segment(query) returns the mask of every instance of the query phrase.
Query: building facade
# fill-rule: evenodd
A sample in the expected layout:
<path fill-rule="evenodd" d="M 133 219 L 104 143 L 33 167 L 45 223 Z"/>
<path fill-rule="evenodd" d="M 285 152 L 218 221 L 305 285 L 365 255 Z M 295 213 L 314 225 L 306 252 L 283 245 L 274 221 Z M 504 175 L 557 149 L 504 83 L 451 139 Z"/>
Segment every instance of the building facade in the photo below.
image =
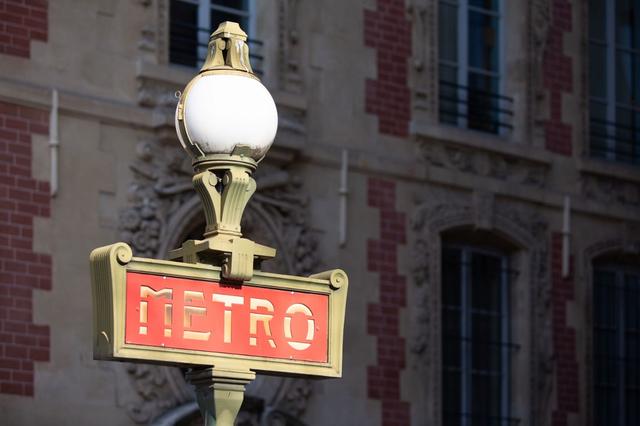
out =
<path fill-rule="evenodd" d="M 191 164 L 177 141 L 173 125 L 176 96 L 201 65 L 210 32 L 223 20 L 239 21 L 249 35 L 253 66 L 275 98 L 279 114 L 278 138 L 257 172 L 258 190 L 245 214 L 244 233 L 280 252 L 266 270 L 303 275 L 338 266 L 348 271 L 351 284 L 345 330 L 343 378 L 339 380 L 261 377 L 249 387 L 241 424 L 332 425 L 640 425 L 640 2 L 636 0 L 320 0 L 0 0 L 0 424 L 198 424 L 197 406 L 180 368 L 92 360 L 92 314 L 88 256 L 92 248 L 118 241 L 130 243 L 136 255 L 162 258 L 186 239 L 200 236 L 205 222 L 191 182 Z"/>

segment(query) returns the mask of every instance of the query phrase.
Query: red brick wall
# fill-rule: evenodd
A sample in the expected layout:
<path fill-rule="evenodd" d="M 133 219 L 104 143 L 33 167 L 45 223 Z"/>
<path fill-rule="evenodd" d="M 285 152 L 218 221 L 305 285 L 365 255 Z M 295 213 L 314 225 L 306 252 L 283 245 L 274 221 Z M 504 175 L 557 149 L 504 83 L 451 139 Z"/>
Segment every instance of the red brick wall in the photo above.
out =
<path fill-rule="evenodd" d="M 552 426 L 567 426 L 569 414 L 578 412 L 579 404 L 579 380 L 576 347 L 576 330 L 568 326 L 567 317 L 567 305 L 574 300 L 574 282 L 572 273 L 567 279 L 562 277 L 562 234 L 554 233 L 552 240 L 551 254 L 552 288 L 552 295 L 553 343 L 555 363 L 555 377 L 556 401 L 555 408 L 552 414 Z"/>
<path fill-rule="evenodd" d="M 31 40 L 47 41 L 48 31 L 48 0 L 0 0 L 0 54 L 8 54 L 23 57 L 30 57 L 30 44 Z"/>
<path fill-rule="evenodd" d="M 51 256 L 33 252 L 33 220 L 35 216 L 50 217 L 49 183 L 32 179 L 32 159 L 31 134 L 48 134 L 48 112 L 0 102 L 0 393 L 6 393 L 30 396 L 34 395 L 34 361 L 49 361 L 49 327 L 33 324 L 33 289 L 51 290 Z"/>
<path fill-rule="evenodd" d="M 408 61 L 411 54 L 411 23 L 406 19 L 405 0 L 377 0 L 377 11 L 365 10 L 364 23 L 364 38 L 366 46 L 376 48 L 377 64 L 377 80 L 367 79 L 366 84 L 366 93 L 365 104 L 367 113 L 377 115 L 379 120 L 379 130 L 382 133 L 402 137 L 407 137 L 408 133 L 409 122 L 411 117 L 410 105 L 411 101 L 409 88 L 407 84 L 408 74 Z"/>
<path fill-rule="evenodd" d="M 368 367 L 368 380 L 367 385 L 369 398 L 380 400 L 382 405 L 382 424 L 386 426 L 405 426 L 410 424 L 410 404 L 400 399 L 400 371 L 405 368 L 405 339 L 400 337 L 399 322 L 399 310 L 406 305 L 406 281 L 404 276 L 398 274 L 397 248 L 399 244 L 404 244 L 406 239 L 405 232 L 406 221 L 405 214 L 395 211 L 396 195 L 394 182 L 370 178 L 368 182 L 368 206 L 379 209 L 380 219 L 380 239 L 368 241 L 367 253 L 368 259 L 368 270 L 379 274 L 380 303 L 368 305 L 367 332 L 377 338 L 377 365 Z"/>
<path fill-rule="evenodd" d="M 567 0 L 552 0 L 552 21 L 549 29 L 548 40 L 543 60 L 543 83 L 548 92 L 550 100 L 550 117 L 545 123 L 546 147 L 549 151 L 568 156 L 572 156 L 572 127 L 562 121 L 563 117 L 562 99 L 564 94 L 573 93 L 572 70 L 571 58 L 564 51 L 563 42 L 565 34 L 572 30 L 572 6 Z"/>

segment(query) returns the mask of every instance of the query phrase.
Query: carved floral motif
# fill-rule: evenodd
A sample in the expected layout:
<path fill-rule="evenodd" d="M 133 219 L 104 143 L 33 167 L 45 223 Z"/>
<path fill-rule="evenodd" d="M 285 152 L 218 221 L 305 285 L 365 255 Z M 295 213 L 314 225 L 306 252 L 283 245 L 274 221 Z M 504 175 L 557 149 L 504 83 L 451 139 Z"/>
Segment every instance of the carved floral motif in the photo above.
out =
<path fill-rule="evenodd" d="M 617 205 L 625 207 L 640 207 L 640 185 L 636 183 L 615 178 L 602 176 L 590 175 L 586 174 L 582 176 L 582 192 L 584 196 L 591 200 L 593 200 L 605 205 Z"/>
<path fill-rule="evenodd" d="M 423 159 L 431 166 L 440 167 L 474 175 L 541 188 L 546 187 L 548 167 L 544 164 L 507 155 L 460 146 L 452 146 L 438 143 L 434 141 L 422 142 L 420 148 Z"/>

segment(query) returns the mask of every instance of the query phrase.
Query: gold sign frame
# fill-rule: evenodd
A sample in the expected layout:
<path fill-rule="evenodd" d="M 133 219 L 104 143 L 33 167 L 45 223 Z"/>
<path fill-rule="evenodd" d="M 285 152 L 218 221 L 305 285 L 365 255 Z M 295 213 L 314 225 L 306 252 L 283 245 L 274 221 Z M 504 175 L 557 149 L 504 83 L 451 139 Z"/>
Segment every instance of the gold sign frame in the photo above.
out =
<path fill-rule="evenodd" d="M 126 272 L 135 272 L 206 281 L 221 282 L 221 267 L 198 263 L 188 263 L 133 257 L 131 248 L 125 242 L 94 249 L 90 256 L 93 302 L 93 333 L 94 359 L 108 360 L 158 362 L 180 365 L 193 365 L 228 368 L 237 366 L 257 372 L 326 377 L 342 377 L 343 340 L 348 280 L 346 273 L 339 269 L 313 275 L 309 278 L 255 271 L 252 279 L 242 284 L 248 286 L 327 295 L 329 300 L 328 325 L 328 362 L 321 363 L 288 359 L 242 355 L 130 344 L 125 341 Z"/>

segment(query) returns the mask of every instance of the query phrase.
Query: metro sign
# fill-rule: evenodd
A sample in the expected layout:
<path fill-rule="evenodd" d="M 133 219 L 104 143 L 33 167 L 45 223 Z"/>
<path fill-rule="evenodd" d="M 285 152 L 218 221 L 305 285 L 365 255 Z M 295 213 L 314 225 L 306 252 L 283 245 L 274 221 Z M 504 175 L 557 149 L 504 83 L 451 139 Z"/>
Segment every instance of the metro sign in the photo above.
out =
<path fill-rule="evenodd" d="M 327 362 L 327 336 L 328 296 L 324 295 L 256 287 L 224 286 L 220 283 L 128 272 L 126 286 L 125 343 L 161 347 L 300 360 L 316 362 Z"/>
<path fill-rule="evenodd" d="M 341 377 L 343 328 L 348 278 L 342 270 L 336 270 L 306 278 L 255 271 L 253 280 L 240 285 L 228 284 L 220 281 L 220 268 L 208 265 L 165 261 L 132 257 L 130 248 L 124 242 L 93 250 L 91 260 L 94 307 L 94 357 L 98 359 L 138 361 L 154 361 L 187 365 L 223 366 L 241 361 L 243 366 L 255 371 L 335 377 Z"/>

